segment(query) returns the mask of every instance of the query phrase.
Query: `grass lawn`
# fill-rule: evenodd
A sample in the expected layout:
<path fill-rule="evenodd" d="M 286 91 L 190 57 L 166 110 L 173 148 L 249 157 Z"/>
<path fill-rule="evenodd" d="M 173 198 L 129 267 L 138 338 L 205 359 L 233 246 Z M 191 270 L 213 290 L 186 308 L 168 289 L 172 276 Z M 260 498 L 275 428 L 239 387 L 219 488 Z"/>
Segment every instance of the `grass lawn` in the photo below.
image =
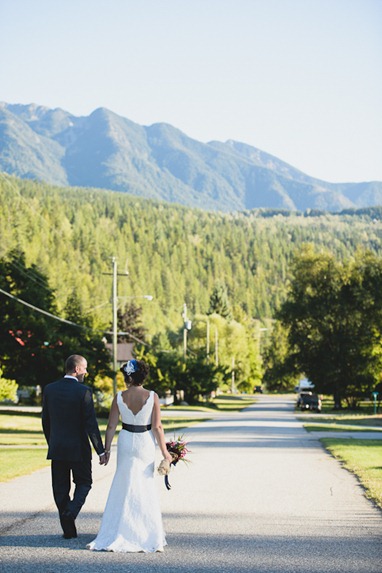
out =
<path fill-rule="evenodd" d="M 40 414 L 32 414 L 26 415 L 22 413 L 13 412 L 11 413 L 4 413 L 0 414 L 0 446 L 5 445 L 20 445 L 24 446 L 41 445 L 47 445 L 42 431 L 41 418 Z"/>
<path fill-rule="evenodd" d="M 382 508 L 382 441 L 378 440 L 346 439 L 325 438 L 320 440 L 326 449 L 330 451 L 333 456 L 341 461 L 346 468 L 356 475 L 365 489 L 367 497 L 373 500 L 378 506 Z"/>
<path fill-rule="evenodd" d="M 243 395 L 222 395 L 215 398 L 210 402 L 206 402 L 195 405 L 185 405 L 169 406 L 162 409 L 162 416 L 165 416 L 167 411 L 171 413 L 171 410 L 180 411 L 214 412 L 219 411 L 228 412 L 239 411 L 249 406 L 255 402 L 255 398 L 253 396 Z"/>
<path fill-rule="evenodd" d="M 306 412 L 295 412 L 298 419 L 304 423 L 304 427 L 309 431 L 372 431 L 376 429 L 382 431 L 382 414 L 373 414 L 369 402 L 361 403 L 360 408 L 355 411 L 344 409 L 340 411 L 333 411 L 332 407 L 333 403 L 327 400 L 323 401 L 324 406 L 321 414 Z"/>
<path fill-rule="evenodd" d="M 5 482 L 20 476 L 29 474 L 37 470 L 50 465 L 50 460 L 46 459 L 47 452 L 46 448 L 9 448 L 0 450 L 0 481 Z"/>
<path fill-rule="evenodd" d="M 327 421 L 329 422 L 317 423 L 319 424 L 310 423 L 304 424 L 304 428 L 311 432 L 318 431 L 323 432 L 321 431 L 342 432 L 346 431 L 357 432 L 361 432 L 380 431 L 382 436 L 382 427 L 378 427 L 376 430 L 369 426 L 364 426 L 352 424 L 344 424 L 340 422 L 333 422 Z"/>

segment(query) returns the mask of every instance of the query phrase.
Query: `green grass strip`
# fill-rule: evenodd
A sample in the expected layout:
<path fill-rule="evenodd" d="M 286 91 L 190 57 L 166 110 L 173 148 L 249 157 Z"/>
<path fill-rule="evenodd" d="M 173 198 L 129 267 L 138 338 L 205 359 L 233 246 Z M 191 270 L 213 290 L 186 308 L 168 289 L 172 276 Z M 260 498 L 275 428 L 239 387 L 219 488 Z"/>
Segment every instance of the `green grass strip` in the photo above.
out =
<path fill-rule="evenodd" d="M 365 489 L 366 495 L 369 499 L 373 500 L 378 506 L 382 508 L 382 440 L 322 438 L 321 441 L 326 449 L 337 459 L 341 461 L 346 469 L 357 476 L 359 480 Z"/>
<path fill-rule="evenodd" d="M 5 482 L 20 476 L 27 475 L 37 470 L 50 465 L 50 461 L 46 459 L 47 451 L 45 448 L 5 448 L 0 451 L 0 482 Z"/>
<path fill-rule="evenodd" d="M 362 426 L 351 425 L 331 423 L 325 423 L 320 424 L 304 424 L 304 428 L 311 432 L 317 431 L 322 432 L 328 431 L 329 432 L 373 432 L 371 431 L 381 432 L 381 438 L 382 436 L 382 429 L 374 429 L 366 426 L 362 427 Z"/>

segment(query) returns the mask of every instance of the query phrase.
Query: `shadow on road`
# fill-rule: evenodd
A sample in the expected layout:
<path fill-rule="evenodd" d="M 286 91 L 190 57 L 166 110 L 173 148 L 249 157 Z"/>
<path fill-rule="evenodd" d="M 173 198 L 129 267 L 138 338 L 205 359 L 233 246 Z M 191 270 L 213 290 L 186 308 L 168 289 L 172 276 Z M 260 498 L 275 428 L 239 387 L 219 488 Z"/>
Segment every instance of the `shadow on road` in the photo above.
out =
<path fill-rule="evenodd" d="M 169 573 L 318 573 L 325 571 L 355 573 L 376 573 L 380 570 L 375 541 L 365 533 L 362 537 L 354 537 L 350 531 L 341 536 L 334 537 L 327 535 L 313 537 L 291 533 L 283 535 L 237 535 L 229 533 L 229 523 L 227 521 L 226 532 L 221 534 L 209 534 L 207 528 L 205 534 L 172 534 L 168 536 L 169 545 L 163 554 L 123 554 L 103 552 L 91 552 L 86 550 L 86 545 L 94 536 L 85 534 L 74 540 L 65 540 L 53 535 L 41 535 L 10 536 L 0 541 L 3 546 L 31 548 L 45 548 L 44 556 L 35 551 L 27 561 L 14 560 L 12 554 L 2 556 L 2 571 L 9 573 L 18 573 L 26 571 L 61 573 L 84 572 L 89 566 L 94 573 L 106 571 L 129 573 L 151 573 L 162 571 Z M 338 551 L 338 545 L 347 544 L 347 560 L 344 564 L 343 554 Z M 182 546 L 181 557 L 178 550 Z"/>

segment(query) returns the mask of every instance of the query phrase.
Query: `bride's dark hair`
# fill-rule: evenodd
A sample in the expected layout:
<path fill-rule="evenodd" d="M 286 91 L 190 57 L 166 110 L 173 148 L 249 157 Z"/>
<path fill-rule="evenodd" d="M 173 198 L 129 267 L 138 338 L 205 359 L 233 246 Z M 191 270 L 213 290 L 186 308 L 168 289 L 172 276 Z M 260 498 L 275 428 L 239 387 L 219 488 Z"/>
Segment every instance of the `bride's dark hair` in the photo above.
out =
<path fill-rule="evenodd" d="M 125 382 L 127 385 L 141 386 L 147 377 L 149 373 L 149 365 L 143 361 L 139 360 L 135 361 L 137 370 L 128 374 L 127 374 L 125 370 L 126 364 L 123 365 L 120 369 L 124 376 Z"/>

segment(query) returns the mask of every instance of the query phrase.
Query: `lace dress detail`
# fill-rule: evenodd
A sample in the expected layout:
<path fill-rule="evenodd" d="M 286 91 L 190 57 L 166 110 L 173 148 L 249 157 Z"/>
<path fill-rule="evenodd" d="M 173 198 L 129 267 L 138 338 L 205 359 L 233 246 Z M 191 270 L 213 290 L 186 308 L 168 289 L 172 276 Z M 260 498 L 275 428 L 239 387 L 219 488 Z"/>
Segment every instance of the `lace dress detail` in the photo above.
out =
<path fill-rule="evenodd" d="M 86 548 L 93 550 L 101 550 L 119 552 L 149 552 L 162 551 L 166 543 L 163 527 L 158 494 L 154 478 L 155 462 L 155 440 L 152 431 L 137 433 L 121 430 L 118 437 L 117 448 L 117 467 L 108 497 L 99 532 L 97 536 Z M 122 421 L 126 424 L 141 425 L 150 425 L 154 401 L 154 394 L 152 390 L 146 402 L 138 413 L 134 415 L 123 400 L 121 391 L 117 395 L 117 403 Z"/>

